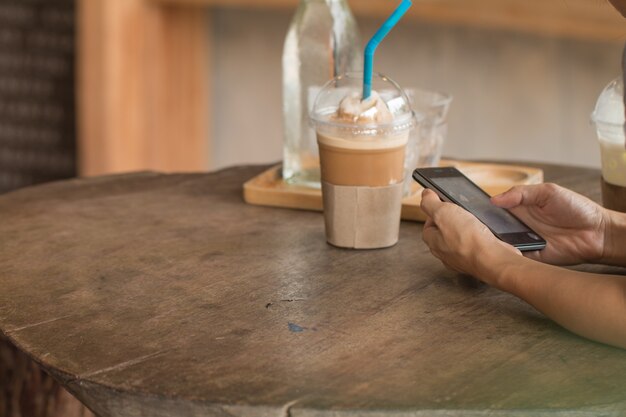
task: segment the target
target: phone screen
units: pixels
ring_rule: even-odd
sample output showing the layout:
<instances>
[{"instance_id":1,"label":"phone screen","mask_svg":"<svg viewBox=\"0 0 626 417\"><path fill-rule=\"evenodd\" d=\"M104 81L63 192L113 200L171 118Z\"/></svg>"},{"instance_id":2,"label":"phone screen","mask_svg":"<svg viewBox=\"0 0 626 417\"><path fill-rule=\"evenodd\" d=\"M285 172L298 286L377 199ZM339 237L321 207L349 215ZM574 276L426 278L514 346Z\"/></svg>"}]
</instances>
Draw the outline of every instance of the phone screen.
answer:
<instances>
[{"instance_id":1,"label":"phone screen","mask_svg":"<svg viewBox=\"0 0 626 417\"><path fill-rule=\"evenodd\" d=\"M497 234L532 232L532 230L527 227L506 210L493 205L485 194L463 176L455 176L453 177L430 177L429 180L434 184L444 190L463 207L472 213Z\"/></svg>"}]
</instances>

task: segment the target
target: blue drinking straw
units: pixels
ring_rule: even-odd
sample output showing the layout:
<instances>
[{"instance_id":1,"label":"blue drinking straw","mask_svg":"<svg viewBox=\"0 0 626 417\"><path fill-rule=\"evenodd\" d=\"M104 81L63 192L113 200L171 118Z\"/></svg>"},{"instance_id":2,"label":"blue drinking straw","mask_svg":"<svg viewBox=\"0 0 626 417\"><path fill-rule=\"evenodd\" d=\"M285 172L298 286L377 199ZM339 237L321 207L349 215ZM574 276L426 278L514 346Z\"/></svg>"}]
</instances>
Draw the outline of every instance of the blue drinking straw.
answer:
<instances>
[{"instance_id":1,"label":"blue drinking straw","mask_svg":"<svg viewBox=\"0 0 626 417\"><path fill-rule=\"evenodd\" d=\"M401 3L370 40L365 48L364 61L363 99L367 99L371 95L373 68L373 60L375 51L377 47L382 40L398 22L406 12L410 8L412 4L411 0L403 0Z\"/></svg>"}]
</instances>

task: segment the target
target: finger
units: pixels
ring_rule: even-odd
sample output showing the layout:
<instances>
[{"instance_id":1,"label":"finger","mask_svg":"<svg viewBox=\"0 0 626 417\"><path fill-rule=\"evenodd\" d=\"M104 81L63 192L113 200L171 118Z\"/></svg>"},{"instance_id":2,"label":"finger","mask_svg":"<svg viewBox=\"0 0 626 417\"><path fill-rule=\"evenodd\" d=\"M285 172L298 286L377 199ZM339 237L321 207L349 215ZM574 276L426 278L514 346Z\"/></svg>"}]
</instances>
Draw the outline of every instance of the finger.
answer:
<instances>
[{"instance_id":1,"label":"finger","mask_svg":"<svg viewBox=\"0 0 626 417\"><path fill-rule=\"evenodd\" d=\"M528 258L539 262L543 262L543 260L541 251L528 251L526 252L522 252L523 256L527 257Z\"/></svg>"},{"instance_id":2,"label":"finger","mask_svg":"<svg viewBox=\"0 0 626 417\"><path fill-rule=\"evenodd\" d=\"M431 247L431 242L434 242L434 234L438 232L436 226L435 226L428 225L428 220L422 231L422 239L430 249ZM431 224L432 224L435 225L434 224L430 218L429 217Z\"/></svg>"},{"instance_id":3,"label":"finger","mask_svg":"<svg viewBox=\"0 0 626 417\"><path fill-rule=\"evenodd\" d=\"M426 228L424 228L422 234L422 239L430 249L432 253L434 251L439 251L442 247L443 237L440 230L435 226L433 221L433 226Z\"/></svg>"},{"instance_id":4,"label":"finger","mask_svg":"<svg viewBox=\"0 0 626 417\"><path fill-rule=\"evenodd\" d=\"M436 212L443 206L443 202L439 198L437 194L431 190L425 189L422 193L422 199L420 205L421 209L426 215L434 220Z\"/></svg>"},{"instance_id":5,"label":"finger","mask_svg":"<svg viewBox=\"0 0 626 417\"><path fill-rule=\"evenodd\" d=\"M523 199L523 191L521 186L516 186L503 193L495 196L491 198L491 202L495 205L499 207L506 208L511 208L516 207L522 203Z\"/></svg>"},{"instance_id":6,"label":"finger","mask_svg":"<svg viewBox=\"0 0 626 417\"><path fill-rule=\"evenodd\" d=\"M545 206L552 196L559 191L559 187L554 184L547 183L547 184L530 185L522 186L515 186L506 192L496 196L492 197L491 201L496 206L504 208L513 208L519 206L537 206L541 207Z\"/></svg>"},{"instance_id":7,"label":"finger","mask_svg":"<svg viewBox=\"0 0 626 417\"><path fill-rule=\"evenodd\" d=\"M425 229L433 227L437 227L432 219L433 218L428 217L425 222L423 228Z\"/></svg>"},{"instance_id":8,"label":"finger","mask_svg":"<svg viewBox=\"0 0 626 417\"><path fill-rule=\"evenodd\" d=\"M450 271L451 272L459 274L463 274L464 273L460 270L452 266L446 262L442 261L442 263L446 269Z\"/></svg>"}]
</instances>

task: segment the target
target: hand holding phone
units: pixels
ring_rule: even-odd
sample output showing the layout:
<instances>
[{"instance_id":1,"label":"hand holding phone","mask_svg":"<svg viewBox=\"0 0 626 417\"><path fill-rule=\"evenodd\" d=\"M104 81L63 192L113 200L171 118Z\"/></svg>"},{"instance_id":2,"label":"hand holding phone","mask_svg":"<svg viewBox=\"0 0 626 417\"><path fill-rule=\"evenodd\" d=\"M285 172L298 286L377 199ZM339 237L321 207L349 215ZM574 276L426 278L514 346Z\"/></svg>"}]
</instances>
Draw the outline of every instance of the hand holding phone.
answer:
<instances>
[{"instance_id":1,"label":"hand holding phone","mask_svg":"<svg viewBox=\"0 0 626 417\"><path fill-rule=\"evenodd\" d=\"M443 167L441 168L421 168L414 171L413 178L425 188L429 188L437 193L442 200L456 204L473 214L490 229L493 234L501 240L515 247L521 251L535 251L545 248L546 243L544 239L506 209L497 207L491 203L489 195L454 167Z\"/></svg>"}]
</instances>

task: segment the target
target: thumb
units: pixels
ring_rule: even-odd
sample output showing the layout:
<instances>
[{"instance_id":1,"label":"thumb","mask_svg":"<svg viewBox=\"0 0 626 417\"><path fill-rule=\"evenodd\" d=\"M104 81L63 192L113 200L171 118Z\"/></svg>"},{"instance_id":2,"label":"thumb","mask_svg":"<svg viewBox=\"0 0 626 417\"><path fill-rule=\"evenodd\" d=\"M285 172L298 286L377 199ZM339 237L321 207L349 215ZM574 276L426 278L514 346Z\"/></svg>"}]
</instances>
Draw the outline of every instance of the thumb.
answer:
<instances>
[{"instance_id":1,"label":"thumb","mask_svg":"<svg viewBox=\"0 0 626 417\"><path fill-rule=\"evenodd\" d=\"M516 207L521 204L523 200L523 196L522 192L519 187L516 186L503 193L502 193L491 198L491 202L495 205L499 207L508 209Z\"/></svg>"},{"instance_id":2,"label":"thumb","mask_svg":"<svg viewBox=\"0 0 626 417\"><path fill-rule=\"evenodd\" d=\"M427 216L431 218L436 222L437 212L439 211L443 204L438 195L433 191L429 189L425 189L422 193L422 197L421 201L420 206L422 210Z\"/></svg>"},{"instance_id":3,"label":"thumb","mask_svg":"<svg viewBox=\"0 0 626 417\"><path fill-rule=\"evenodd\" d=\"M510 209L519 206L545 206L550 198L556 191L557 186L553 184L537 184L539 185L516 186L505 192L492 198L491 200L493 204L499 207Z\"/></svg>"}]
</instances>

